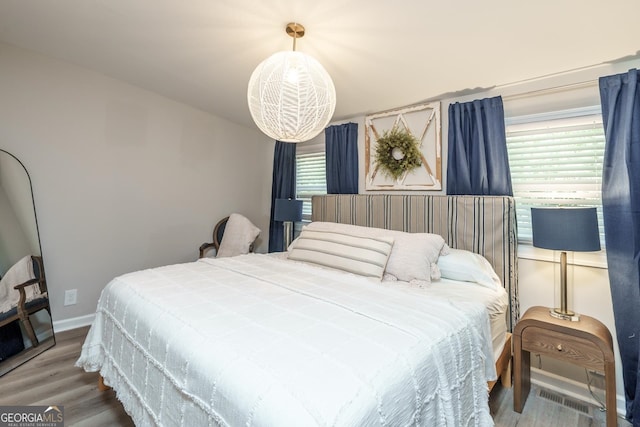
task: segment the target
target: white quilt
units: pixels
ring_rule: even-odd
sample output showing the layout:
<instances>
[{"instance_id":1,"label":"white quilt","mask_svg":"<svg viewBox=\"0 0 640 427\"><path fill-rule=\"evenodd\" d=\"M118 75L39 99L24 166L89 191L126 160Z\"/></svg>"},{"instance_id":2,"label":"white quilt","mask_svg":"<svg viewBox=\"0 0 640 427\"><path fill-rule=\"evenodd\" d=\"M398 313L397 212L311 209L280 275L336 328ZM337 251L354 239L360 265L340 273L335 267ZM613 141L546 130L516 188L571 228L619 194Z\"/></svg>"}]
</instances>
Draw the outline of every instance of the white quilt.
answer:
<instances>
[{"instance_id":1,"label":"white quilt","mask_svg":"<svg viewBox=\"0 0 640 427\"><path fill-rule=\"evenodd\" d=\"M460 303L428 296L418 288L405 290L362 277L262 255L251 254L231 258L207 259L126 274L113 280L101 294L95 319L76 365L88 371L100 371L137 425L198 426L482 426L493 425L488 406L487 380L495 379L488 314L482 304Z\"/></svg>"}]
</instances>

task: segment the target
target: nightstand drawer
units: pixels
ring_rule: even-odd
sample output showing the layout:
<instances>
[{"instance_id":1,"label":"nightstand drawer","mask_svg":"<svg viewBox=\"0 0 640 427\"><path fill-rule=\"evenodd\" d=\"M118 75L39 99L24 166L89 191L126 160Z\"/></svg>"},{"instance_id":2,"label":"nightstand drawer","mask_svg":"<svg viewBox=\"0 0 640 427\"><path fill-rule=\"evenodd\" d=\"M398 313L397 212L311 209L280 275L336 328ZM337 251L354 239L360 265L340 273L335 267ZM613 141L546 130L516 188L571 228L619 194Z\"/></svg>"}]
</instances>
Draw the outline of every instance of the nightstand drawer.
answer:
<instances>
[{"instance_id":1,"label":"nightstand drawer","mask_svg":"<svg viewBox=\"0 0 640 427\"><path fill-rule=\"evenodd\" d=\"M572 336L556 331L531 326L526 328L522 332L522 349L530 352L544 354L572 362L587 368L595 369L601 371L604 366L604 356L598 347L591 341L578 337Z\"/></svg>"}]
</instances>

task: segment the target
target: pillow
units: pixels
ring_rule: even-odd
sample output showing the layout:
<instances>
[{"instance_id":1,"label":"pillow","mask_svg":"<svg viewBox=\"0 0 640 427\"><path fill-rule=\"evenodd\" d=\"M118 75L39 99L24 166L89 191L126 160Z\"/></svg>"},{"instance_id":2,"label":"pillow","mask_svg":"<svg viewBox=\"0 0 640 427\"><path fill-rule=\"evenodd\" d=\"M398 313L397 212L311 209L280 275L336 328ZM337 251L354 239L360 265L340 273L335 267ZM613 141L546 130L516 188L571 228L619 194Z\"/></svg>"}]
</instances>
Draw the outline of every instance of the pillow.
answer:
<instances>
[{"instance_id":1,"label":"pillow","mask_svg":"<svg viewBox=\"0 0 640 427\"><path fill-rule=\"evenodd\" d=\"M361 237L339 232L312 230L304 228L289 254L288 259L305 262L341 270L368 277L382 278L393 244L393 239L388 237Z\"/></svg>"},{"instance_id":2,"label":"pillow","mask_svg":"<svg viewBox=\"0 0 640 427\"><path fill-rule=\"evenodd\" d=\"M438 259L438 266L442 277L454 280L469 282L474 282L482 286L492 289L497 289L502 286L500 280L488 260L479 254L464 250L454 249L449 249L449 254Z\"/></svg>"},{"instance_id":3,"label":"pillow","mask_svg":"<svg viewBox=\"0 0 640 427\"><path fill-rule=\"evenodd\" d=\"M394 242L386 268L385 273L394 276L399 280L410 282L416 280L429 283L432 279L436 280L440 278L440 273L436 263L441 253L446 253L448 247L441 236L429 233L409 233L400 231L328 222L312 222L304 228L310 230L335 231L365 237L391 237Z\"/></svg>"},{"instance_id":4,"label":"pillow","mask_svg":"<svg viewBox=\"0 0 640 427\"><path fill-rule=\"evenodd\" d=\"M299 237L296 237L290 244L287 249L287 252L290 252L295 246L297 242Z\"/></svg>"},{"instance_id":5,"label":"pillow","mask_svg":"<svg viewBox=\"0 0 640 427\"><path fill-rule=\"evenodd\" d=\"M251 245L260 233L260 229L256 227L253 223L245 217L239 214L233 213L230 216L225 227L223 236L216 257L231 257L248 253Z\"/></svg>"},{"instance_id":6,"label":"pillow","mask_svg":"<svg viewBox=\"0 0 640 427\"><path fill-rule=\"evenodd\" d=\"M409 233L397 231L392 231L394 238L394 246L386 268L386 272L396 277L400 280L409 282L416 280L429 283L440 278L440 272L437 266L437 261L445 244L444 239L439 235L427 233Z\"/></svg>"}]
</instances>

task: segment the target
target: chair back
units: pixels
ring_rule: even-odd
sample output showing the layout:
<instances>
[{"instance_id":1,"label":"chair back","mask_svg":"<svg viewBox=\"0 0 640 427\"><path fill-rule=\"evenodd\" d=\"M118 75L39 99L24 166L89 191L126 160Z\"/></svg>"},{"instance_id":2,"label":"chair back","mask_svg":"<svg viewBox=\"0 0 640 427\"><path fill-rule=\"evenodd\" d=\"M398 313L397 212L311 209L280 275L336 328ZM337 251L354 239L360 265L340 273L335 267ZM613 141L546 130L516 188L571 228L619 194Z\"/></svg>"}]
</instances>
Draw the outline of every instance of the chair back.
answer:
<instances>
[{"instance_id":1,"label":"chair back","mask_svg":"<svg viewBox=\"0 0 640 427\"><path fill-rule=\"evenodd\" d=\"M46 280L43 261L41 256L32 256L33 269L35 278L39 280L40 293L44 293L47 292Z\"/></svg>"},{"instance_id":2,"label":"chair back","mask_svg":"<svg viewBox=\"0 0 640 427\"><path fill-rule=\"evenodd\" d=\"M215 226L213 232L213 243L216 250L216 251L219 250L220 244L222 240L225 228L229 218L229 215L218 222Z\"/></svg>"}]
</instances>

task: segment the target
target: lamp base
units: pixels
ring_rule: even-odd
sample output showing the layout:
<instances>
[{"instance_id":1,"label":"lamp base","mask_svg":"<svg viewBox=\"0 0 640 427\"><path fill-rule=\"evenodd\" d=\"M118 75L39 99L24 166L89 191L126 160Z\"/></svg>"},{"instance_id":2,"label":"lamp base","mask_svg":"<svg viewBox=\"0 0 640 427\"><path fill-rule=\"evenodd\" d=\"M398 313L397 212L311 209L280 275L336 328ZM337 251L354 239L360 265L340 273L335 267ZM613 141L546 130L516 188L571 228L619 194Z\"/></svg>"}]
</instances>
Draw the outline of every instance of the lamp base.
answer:
<instances>
[{"instance_id":1,"label":"lamp base","mask_svg":"<svg viewBox=\"0 0 640 427\"><path fill-rule=\"evenodd\" d=\"M292 241L293 229L293 222L291 221L283 221L283 252L287 251Z\"/></svg>"},{"instance_id":2,"label":"lamp base","mask_svg":"<svg viewBox=\"0 0 640 427\"><path fill-rule=\"evenodd\" d=\"M550 315L555 318L563 320L572 321L579 321L580 319L580 315L572 311L566 310L564 311L560 308L555 308L549 310Z\"/></svg>"}]
</instances>

